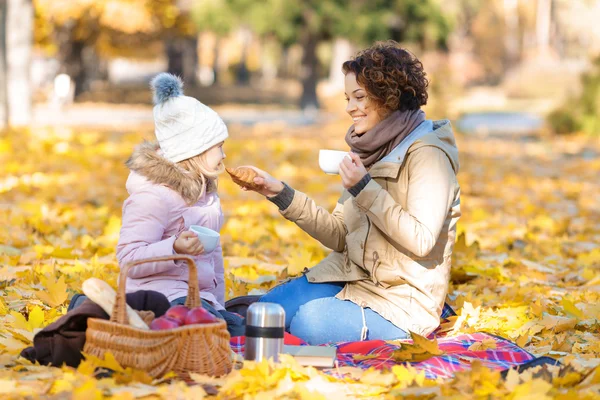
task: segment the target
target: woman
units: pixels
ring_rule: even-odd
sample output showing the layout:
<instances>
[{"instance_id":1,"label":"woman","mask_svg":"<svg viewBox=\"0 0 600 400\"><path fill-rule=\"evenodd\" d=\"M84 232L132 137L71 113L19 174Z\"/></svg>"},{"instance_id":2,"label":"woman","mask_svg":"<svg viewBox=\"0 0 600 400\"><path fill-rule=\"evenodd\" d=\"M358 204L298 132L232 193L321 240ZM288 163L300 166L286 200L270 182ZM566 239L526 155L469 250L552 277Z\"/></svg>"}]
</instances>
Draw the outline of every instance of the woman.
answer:
<instances>
[{"instance_id":1,"label":"woman","mask_svg":"<svg viewBox=\"0 0 600 400\"><path fill-rule=\"evenodd\" d=\"M409 331L428 336L438 325L448 288L452 253L460 210L459 186L456 177L458 170L458 152L449 120L429 121L420 107L426 104L428 81L420 61L393 41L374 44L343 64L347 110L353 122L345 137L351 149L351 159L346 158L340 165L340 175L345 189L331 214L317 205L309 198L259 169L255 182L261 187L257 191L277 205L281 214L334 252L300 277L276 287L259 300L282 304L286 312L286 329L311 344L372 339L398 339L408 337Z\"/></svg>"}]
</instances>

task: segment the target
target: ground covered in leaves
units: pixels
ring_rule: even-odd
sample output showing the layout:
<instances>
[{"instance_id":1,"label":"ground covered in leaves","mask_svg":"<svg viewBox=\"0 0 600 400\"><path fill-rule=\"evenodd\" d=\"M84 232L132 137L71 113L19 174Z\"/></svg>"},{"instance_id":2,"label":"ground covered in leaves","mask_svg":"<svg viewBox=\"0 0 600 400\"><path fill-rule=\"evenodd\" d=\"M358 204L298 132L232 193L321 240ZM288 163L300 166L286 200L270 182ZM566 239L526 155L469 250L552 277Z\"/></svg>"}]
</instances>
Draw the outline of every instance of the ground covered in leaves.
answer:
<instances>
[{"instance_id":1,"label":"ground covered in leaves","mask_svg":"<svg viewBox=\"0 0 600 400\"><path fill-rule=\"evenodd\" d=\"M82 282L89 277L98 277L114 285L119 270L113 253L118 238L127 171L123 164L135 144L152 134L146 131L123 132L59 129L5 132L0 138L0 327L0 398L137 398L148 396L159 398L283 398L440 397L599 398L600 386L600 144L584 138L525 140L458 136L461 159L460 180L464 215L460 221L449 300L459 314L446 329L454 333L485 331L513 340L537 356L547 355L562 361L563 367L509 374L506 380L479 365L446 381L430 381L409 366L398 366L390 371L346 371L345 379L337 379L310 368L301 368L288 359L278 367L249 363L223 379L194 378L205 385L188 386L180 382L154 381L141 372L121 368L109 360L87 359L78 369L35 366L18 357L19 351L30 344L36 332L65 313L70 298L81 289ZM228 297L265 291L281 279L298 273L328 254L326 249L277 214L276 207L253 193L243 193L225 175L219 185L226 218L222 236L226 265ZM331 210L342 188L339 177L324 175L318 168L318 148L346 148L342 140L346 121L317 127L289 129L280 125L263 125L252 128L233 127L226 148L228 166L255 164L306 193ZM111 378L93 375L98 366L117 370Z\"/></svg>"}]
</instances>

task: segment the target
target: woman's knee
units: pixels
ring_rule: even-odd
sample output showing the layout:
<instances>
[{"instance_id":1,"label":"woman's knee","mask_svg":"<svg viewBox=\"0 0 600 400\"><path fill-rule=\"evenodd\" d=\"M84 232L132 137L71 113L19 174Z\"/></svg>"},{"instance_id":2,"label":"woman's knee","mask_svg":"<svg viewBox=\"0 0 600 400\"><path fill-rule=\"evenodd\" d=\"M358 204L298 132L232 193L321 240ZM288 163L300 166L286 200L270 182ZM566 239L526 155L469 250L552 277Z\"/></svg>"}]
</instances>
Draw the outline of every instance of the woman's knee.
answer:
<instances>
[{"instance_id":1,"label":"woman's knee","mask_svg":"<svg viewBox=\"0 0 600 400\"><path fill-rule=\"evenodd\" d=\"M335 319L335 310L332 309L334 305L332 300L337 300L333 298L322 298L310 301L300 307L297 313L293 316L290 326L290 332L294 335L304 340L311 345L327 343L334 332L336 328Z\"/></svg>"}]
</instances>

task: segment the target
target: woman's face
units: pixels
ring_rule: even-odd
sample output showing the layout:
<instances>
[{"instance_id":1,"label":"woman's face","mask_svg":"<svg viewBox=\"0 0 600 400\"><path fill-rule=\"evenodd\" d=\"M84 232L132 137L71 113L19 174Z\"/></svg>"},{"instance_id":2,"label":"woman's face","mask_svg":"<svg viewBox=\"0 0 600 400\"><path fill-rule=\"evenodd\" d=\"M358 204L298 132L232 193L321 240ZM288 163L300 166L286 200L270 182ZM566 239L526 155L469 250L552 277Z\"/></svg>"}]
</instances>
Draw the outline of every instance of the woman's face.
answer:
<instances>
[{"instance_id":1,"label":"woman's face","mask_svg":"<svg viewBox=\"0 0 600 400\"><path fill-rule=\"evenodd\" d=\"M226 157L223 148L224 142L222 142L212 147L206 151L205 158L207 166L210 170L215 171L219 170L222 166L222 162Z\"/></svg>"},{"instance_id":2,"label":"woman's face","mask_svg":"<svg viewBox=\"0 0 600 400\"><path fill-rule=\"evenodd\" d=\"M346 112L352 117L356 134L363 134L377 125L382 119L372 101L368 98L366 90L358 84L355 73L350 72L345 75L345 94L347 102Z\"/></svg>"}]
</instances>

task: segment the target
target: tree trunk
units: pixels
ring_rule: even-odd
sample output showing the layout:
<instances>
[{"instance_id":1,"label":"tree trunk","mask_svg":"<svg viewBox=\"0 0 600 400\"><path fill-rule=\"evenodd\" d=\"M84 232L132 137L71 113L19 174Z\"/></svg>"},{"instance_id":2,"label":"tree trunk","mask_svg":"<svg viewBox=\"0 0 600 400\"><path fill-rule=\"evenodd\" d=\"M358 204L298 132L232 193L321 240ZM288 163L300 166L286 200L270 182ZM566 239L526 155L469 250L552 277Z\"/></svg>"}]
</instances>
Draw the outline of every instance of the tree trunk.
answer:
<instances>
[{"instance_id":1,"label":"tree trunk","mask_svg":"<svg viewBox=\"0 0 600 400\"><path fill-rule=\"evenodd\" d=\"M33 7L32 0L9 0L8 5L6 25L6 48L8 77L7 92L9 119L10 125L26 125L30 123L32 111L32 101L30 75L31 57L33 41Z\"/></svg>"},{"instance_id":2,"label":"tree trunk","mask_svg":"<svg viewBox=\"0 0 600 400\"><path fill-rule=\"evenodd\" d=\"M319 74L319 65L316 51L319 41L319 37L308 29L307 28L303 34L301 42L303 50L301 74L302 89L302 93L300 101L300 107L304 110L315 110L319 109L319 104L316 91Z\"/></svg>"},{"instance_id":3,"label":"tree trunk","mask_svg":"<svg viewBox=\"0 0 600 400\"><path fill-rule=\"evenodd\" d=\"M220 70L219 72L220 66L219 67L220 61L220 53L221 37L217 36L214 43L213 52L213 85L218 84L220 79Z\"/></svg>"},{"instance_id":4,"label":"tree trunk","mask_svg":"<svg viewBox=\"0 0 600 400\"><path fill-rule=\"evenodd\" d=\"M520 52L519 43L519 27L518 4L518 0L504 0L505 37L505 45L507 57L509 65L512 65L518 61Z\"/></svg>"},{"instance_id":5,"label":"tree trunk","mask_svg":"<svg viewBox=\"0 0 600 400\"><path fill-rule=\"evenodd\" d=\"M183 75L185 82L192 85L196 85L197 81L198 57L198 37L196 36L185 38L185 47L183 63L184 66L183 71Z\"/></svg>"},{"instance_id":6,"label":"tree trunk","mask_svg":"<svg viewBox=\"0 0 600 400\"><path fill-rule=\"evenodd\" d=\"M165 46L168 59L168 72L183 78L185 83L189 85L195 85L196 81L196 72L198 56L197 49L197 37L175 37L166 41Z\"/></svg>"},{"instance_id":7,"label":"tree trunk","mask_svg":"<svg viewBox=\"0 0 600 400\"><path fill-rule=\"evenodd\" d=\"M7 0L0 0L0 129L3 129L7 127L9 122L8 117L7 87L7 80L6 49L6 28L7 6Z\"/></svg>"},{"instance_id":8,"label":"tree trunk","mask_svg":"<svg viewBox=\"0 0 600 400\"><path fill-rule=\"evenodd\" d=\"M537 0L536 25L536 42L538 53L539 55L544 56L548 55L550 47L550 37L552 9L552 0Z\"/></svg>"},{"instance_id":9,"label":"tree trunk","mask_svg":"<svg viewBox=\"0 0 600 400\"><path fill-rule=\"evenodd\" d=\"M84 66L84 59L83 55L85 47L84 41L77 41L73 40L74 34L74 22L60 28L56 33L56 39L58 46L58 52L57 57L60 64L59 73L63 73L69 76L72 80L74 84L74 95L75 97L87 90L87 72Z\"/></svg>"},{"instance_id":10,"label":"tree trunk","mask_svg":"<svg viewBox=\"0 0 600 400\"><path fill-rule=\"evenodd\" d=\"M247 65L248 54L250 45L251 37L251 33L249 29L243 28L240 33L241 37L242 45L242 53L240 58L240 62L237 68L236 75L236 80L238 84L245 85L249 84L250 78L250 74Z\"/></svg>"},{"instance_id":11,"label":"tree trunk","mask_svg":"<svg viewBox=\"0 0 600 400\"><path fill-rule=\"evenodd\" d=\"M282 45L282 49L280 61L278 66L278 70L277 75L278 77L286 79L290 77L289 64L289 55L290 53L289 46L285 45Z\"/></svg>"}]
</instances>

